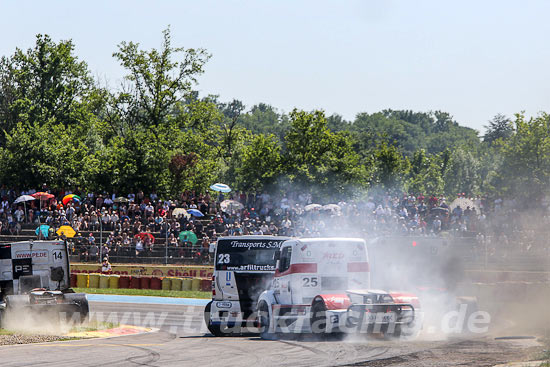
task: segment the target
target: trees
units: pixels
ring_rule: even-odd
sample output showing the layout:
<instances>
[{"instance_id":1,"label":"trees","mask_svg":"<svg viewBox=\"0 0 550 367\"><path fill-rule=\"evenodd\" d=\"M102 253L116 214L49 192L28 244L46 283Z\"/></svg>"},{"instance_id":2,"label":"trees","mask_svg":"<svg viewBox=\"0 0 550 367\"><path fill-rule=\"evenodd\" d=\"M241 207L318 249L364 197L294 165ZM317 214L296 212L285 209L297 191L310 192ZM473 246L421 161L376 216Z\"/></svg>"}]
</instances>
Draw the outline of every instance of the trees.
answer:
<instances>
[{"instance_id":1,"label":"trees","mask_svg":"<svg viewBox=\"0 0 550 367\"><path fill-rule=\"evenodd\" d=\"M373 176L371 180L371 184L374 188L399 191L403 188L404 180L410 165L409 161L405 158L403 156L395 146L382 142L373 153L373 157L374 167Z\"/></svg>"},{"instance_id":2,"label":"trees","mask_svg":"<svg viewBox=\"0 0 550 367\"><path fill-rule=\"evenodd\" d=\"M410 166L408 174L408 179L406 185L408 193L409 192L417 194L424 193L430 193L438 195L442 194L443 190L443 182L439 156L428 156L425 151L421 149L415 152L410 162Z\"/></svg>"},{"instance_id":3,"label":"trees","mask_svg":"<svg viewBox=\"0 0 550 367\"><path fill-rule=\"evenodd\" d=\"M496 114L488 123L488 125L484 125L486 131L484 136L483 141L489 144L493 144L500 139L504 140L509 138L512 136L514 129L511 120L504 115L500 114Z\"/></svg>"},{"instance_id":4,"label":"trees","mask_svg":"<svg viewBox=\"0 0 550 367\"><path fill-rule=\"evenodd\" d=\"M192 87L196 81L197 76L204 71L203 67L211 56L203 49L187 49L180 47L172 47L170 29L163 30L163 42L159 50L155 49L149 51L139 50L139 43L129 42L123 42L119 44L118 49L113 55L128 72L125 78L130 84L130 90L126 92L121 92L116 100L127 103L129 109L135 111L131 116L144 126L153 127L165 122L178 102L182 102L192 91ZM181 59L177 62L175 58L181 54Z\"/></svg>"},{"instance_id":5,"label":"trees","mask_svg":"<svg viewBox=\"0 0 550 367\"><path fill-rule=\"evenodd\" d=\"M464 193L469 196L479 194L480 182L480 161L472 152L462 148L458 148L451 152L449 162L443 176L444 186L444 190L447 195L455 195L459 193Z\"/></svg>"},{"instance_id":6,"label":"trees","mask_svg":"<svg viewBox=\"0 0 550 367\"><path fill-rule=\"evenodd\" d=\"M75 56L73 41L53 41L48 35L38 35L35 44L27 50L17 49L14 54L0 59L0 123L3 133L0 137L0 181L15 187L35 187L45 182L55 187L79 186L83 190L128 192L140 189L173 196L185 189L204 190L213 182L222 181L242 190L275 190L279 188L310 192L320 200L328 201L353 195L368 188L452 195L457 193L517 196L521 198L539 198L546 194L550 175L550 125L547 113L528 119L518 114L514 122L500 114L488 122L482 144L475 130L461 126L447 112L417 112L406 110L387 110L371 113L359 113L352 122L336 114L327 118L322 111L284 113L263 102L247 109L241 101L219 102L217 96L201 96L193 89L210 56L205 50L173 47L169 28L163 32L163 42L158 49L142 50L137 42L121 42L113 55L128 72L120 89L99 88L88 70L86 63Z\"/></svg>"},{"instance_id":7,"label":"trees","mask_svg":"<svg viewBox=\"0 0 550 367\"><path fill-rule=\"evenodd\" d=\"M277 179L281 172L281 163L280 146L275 136L259 134L252 137L250 144L244 147L237 158L237 165L235 169L235 184L238 189L248 191L256 191L258 192L273 188Z\"/></svg>"},{"instance_id":8,"label":"trees","mask_svg":"<svg viewBox=\"0 0 550 367\"><path fill-rule=\"evenodd\" d=\"M308 191L325 198L341 196L343 194L352 194L354 187L359 187L364 184L365 174L364 168L359 163L360 159L358 154L352 148L353 141L349 134L343 133L332 133L328 128L325 116L322 111L314 111L310 113L294 109L290 114L290 129L285 138L285 149L283 155L283 171L288 177L291 184L300 189Z\"/></svg>"},{"instance_id":9,"label":"trees","mask_svg":"<svg viewBox=\"0 0 550 367\"><path fill-rule=\"evenodd\" d=\"M26 51L19 49L10 57L3 56L0 60L0 122L3 130L9 132L21 122L31 126L35 124L42 125L48 121L52 121L67 126L78 124L89 119L92 106L92 97L95 92L95 88L86 63L78 60L74 53L74 46L71 40L54 43L48 35L40 35L36 36L36 45Z\"/></svg>"},{"instance_id":10,"label":"trees","mask_svg":"<svg viewBox=\"0 0 550 367\"><path fill-rule=\"evenodd\" d=\"M499 172L502 185L499 189L503 193L523 199L523 202L532 205L537 205L544 195L548 193L548 184L550 180L550 114L543 113L527 120L523 114L517 114L514 123L516 132L506 140L501 141L500 151L503 159Z\"/></svg>"},{"instance_id":11,"label":"trees","mask_svg":"<svg viewBox=\"0 0 550 367\"><path fill-rule=\"evenodd\" d=\"M203 141L212 136L209 132L212 120L221 116L217 111L212 111L213 104L207 100L198 100L192 88L210 56L204 49L188 49L172 46L171 41L170 30L166 29L163 33L163 41L160 49L141 50L138 43L130 42L119 43L118 51L112 54L128 72L125 78L127 82L119 91L105 95L107 107L103 115L111 128L112 135L106 137L106 145L117 144L119 149L115 158L117 177L113 179L125 190L140 189L162 193L176 192L185 185L195 187L194 178L201 181L210 173L203 170L211 170L211 155ZM197 158L192 170L187 169L184 178L177 167L178 157L193 155Z\"/></svg>"}]
</instances>

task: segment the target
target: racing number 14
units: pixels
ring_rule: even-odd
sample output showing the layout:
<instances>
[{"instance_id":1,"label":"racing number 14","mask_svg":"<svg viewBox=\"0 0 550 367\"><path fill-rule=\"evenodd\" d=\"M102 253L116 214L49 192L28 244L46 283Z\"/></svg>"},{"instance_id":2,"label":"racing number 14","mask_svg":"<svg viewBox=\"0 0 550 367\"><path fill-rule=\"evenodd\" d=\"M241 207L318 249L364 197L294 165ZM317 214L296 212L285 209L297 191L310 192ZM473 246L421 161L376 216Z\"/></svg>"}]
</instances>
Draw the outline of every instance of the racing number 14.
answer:
<instances>
[{"instance_id":1,"label":"racing number 14","mask_svg":"<svg viewBox=\"0 0 550 367\"><path fill-rule=\"evenodd\" d=\"M316 277L306 277L302 278L302 286L305 287L317 287L318 285L318 278Z\"/></svg>"},{"instance_id":2,"label":"racing number 14","mask_svg":"<svg viewBox=\"0 0 550 367\"><path fill-rule=\"evenodd\" d=\"M53 257L55 261L59 261L63 259L62 252L63 251L58 250L54 250L53 253Z\"/></svg>"}]
</instances>

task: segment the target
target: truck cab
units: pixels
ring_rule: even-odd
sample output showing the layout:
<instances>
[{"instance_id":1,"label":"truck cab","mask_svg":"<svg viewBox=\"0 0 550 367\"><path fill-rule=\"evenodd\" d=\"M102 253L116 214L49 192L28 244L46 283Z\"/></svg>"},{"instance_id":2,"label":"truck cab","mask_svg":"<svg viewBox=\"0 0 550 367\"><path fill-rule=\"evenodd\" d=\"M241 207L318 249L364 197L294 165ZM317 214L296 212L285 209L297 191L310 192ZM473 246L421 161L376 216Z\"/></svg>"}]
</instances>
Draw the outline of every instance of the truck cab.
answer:
<instances>
[{"instance_id":1,"label":"truck cab","mask_svg":"<svg viewBox=\"0 0 550 367\"><path fill-rule=\"evenodd\" d=\"M280 250L280 256L272 285L274 293L281 304L310 304L318 294L338 292L349 289L370 289L370 276L367 252L363 240L357 239L348 239L338 242L322 239L303 239L287 241L283 244Z\"/></svg>"},{"instance_id":2,"label":"truck cab","mask_svg":"<svg viewBox=\"0 0 550 367\"><path fill-rule=\"evenodd\" d=\"M71 319L75 316L79 322L83 321L87 318L89 309L85 294L76 294L70 287L70 270L66 243L62 241L23 241L11 243L0 244L0 325L9 314L13 311L29 312L29 315L48 314L48 317L57 316L62 312Z\"/></svg>"},{"instance_id":3,"label":"truck cab","mask_svg":"<svg viewBox=\"0 0 550 367\"><path fill-rule=\"evenodd\" d=\"M265 236L236 236L219 238L216 245L214 265L214 271L212 279L212 301L205 306L205 322L210 332L215 336L221 336L241 333L245 326L253 327L257 301L259 294L268 287L274 275L276 263L275 255L278 251L280 246L289 237Z\"/></svg>"},{"instance_id":4,"label":"truck cab","mask_svg":"<svg viewBox=\"0 0 550 367\"><path fill-rule=\"evenodd\" d=\"M363 239L353 238L309 238L284 241L276 255L277 261L276 268L271 287L261 294L258 301L258 320L262 333L262 337L271 338L274 334L287 332L300 333L324 333L358 331L401 334L401 325L414 323L415 307L418 308L418 300L414 295L402 293L391 293L370 288L370 269L366 243Z\"/></svg>"}]
</instances>

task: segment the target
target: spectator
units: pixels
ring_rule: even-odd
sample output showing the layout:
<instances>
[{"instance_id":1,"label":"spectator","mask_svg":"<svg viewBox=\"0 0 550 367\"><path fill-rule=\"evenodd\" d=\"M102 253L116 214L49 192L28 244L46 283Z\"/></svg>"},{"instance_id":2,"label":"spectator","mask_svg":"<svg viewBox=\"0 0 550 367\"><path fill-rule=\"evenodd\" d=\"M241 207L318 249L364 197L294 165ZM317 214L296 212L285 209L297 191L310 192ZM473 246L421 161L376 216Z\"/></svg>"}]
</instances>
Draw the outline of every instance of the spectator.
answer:
<instances>
[{"instance_id":1,"label":"spectator","mask_svg":"<svg viewBox=\"0 0 550 367\"><path fill-rule=\"evenodd\" d=\"M110 263L109 262L107 257L104 257L103 259L101 271L104 274L110 274L112 270L112 267Z\"/></svg>"}]
</instances>

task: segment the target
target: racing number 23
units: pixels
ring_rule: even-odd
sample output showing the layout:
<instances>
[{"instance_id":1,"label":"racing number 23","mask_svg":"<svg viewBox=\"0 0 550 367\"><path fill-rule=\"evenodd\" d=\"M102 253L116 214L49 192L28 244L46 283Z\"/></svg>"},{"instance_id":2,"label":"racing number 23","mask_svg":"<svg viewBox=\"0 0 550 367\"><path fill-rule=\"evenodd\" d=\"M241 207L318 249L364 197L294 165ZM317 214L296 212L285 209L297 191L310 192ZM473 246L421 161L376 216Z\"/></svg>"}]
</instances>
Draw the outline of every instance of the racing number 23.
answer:
<instances>
[{"instance_id":1,"label":"racing number 23","mask_svg":"<svg viewBox=\"0 0 550 367\"><path fill-rule=\"evenodd\" d=\"M302 278L302 286L305 287L317 287L318 285L318 278L316 277L306 277Z\"/></svg>"},{"instance_id":2,"label":"racing number 23","mask_svg":"<svg viewBox=\"0 0 550 367\"><path fill-rule=\"evenodd\" d=\"M218 263L223 264L228 264L230 261L230 254L218 254Z\"/></svg>"}]
</instances>

